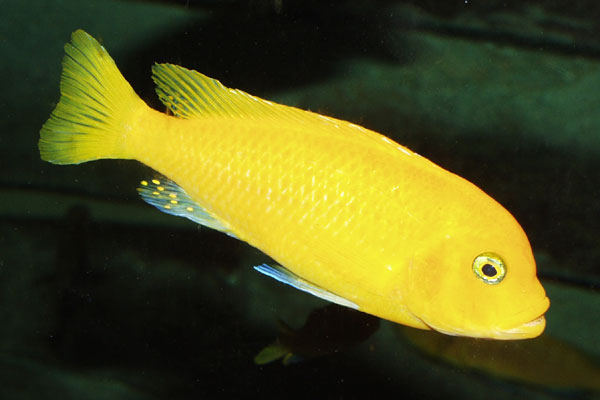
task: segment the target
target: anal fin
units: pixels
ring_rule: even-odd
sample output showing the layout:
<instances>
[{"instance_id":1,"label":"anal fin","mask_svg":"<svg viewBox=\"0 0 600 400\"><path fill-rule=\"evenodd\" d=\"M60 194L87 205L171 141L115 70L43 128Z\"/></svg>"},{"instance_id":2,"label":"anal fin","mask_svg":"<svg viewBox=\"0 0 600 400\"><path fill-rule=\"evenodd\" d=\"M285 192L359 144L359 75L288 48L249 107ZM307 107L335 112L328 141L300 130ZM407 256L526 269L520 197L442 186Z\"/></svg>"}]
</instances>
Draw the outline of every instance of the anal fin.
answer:
<instances>
[{"instance_id":1,"label":"anal fin","mask_svg":"<svg viewBox=\"0 0 600 400\"><path fill-rule=\"evenodd\" d=\"M204 226L223 232L232 237L236 237L230 230L196 203L181 187L174 182L164 177L158 177L147 181L141 181L140 185L137 189L143 200L161 211L169 214L186 218Z\"/></svg>"}]
</instances>

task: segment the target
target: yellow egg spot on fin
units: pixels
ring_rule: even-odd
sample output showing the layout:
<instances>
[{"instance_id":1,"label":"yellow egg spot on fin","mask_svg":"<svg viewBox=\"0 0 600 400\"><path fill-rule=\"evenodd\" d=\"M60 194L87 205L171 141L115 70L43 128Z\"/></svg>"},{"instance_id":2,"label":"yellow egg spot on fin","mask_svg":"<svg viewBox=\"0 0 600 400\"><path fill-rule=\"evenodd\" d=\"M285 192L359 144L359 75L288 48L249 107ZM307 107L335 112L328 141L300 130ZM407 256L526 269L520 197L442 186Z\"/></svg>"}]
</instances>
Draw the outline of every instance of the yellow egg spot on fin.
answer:
<instances>
[{"instance_id":1,"label":"yellow egg spot on fin","mask_svg":"<svg viewBox=\"0 0 600 400\"><path fill-rule=\"evenodd\" d=\"M147 182L147 186L142 183L137 189L143 200L163 212L177 216L183 217L210 228L221 231L233 237L236 237L226 225L204 209L197 203L179 186L174 182L165 178L142 181Z\"/></svg>"},{"instance_id":2,"label":"yellow egg spot on fin","mask_svg":"<svg viewBox=\"0 0 600 400\"><path fill-rule=\"evenodd\" d=\"M142 180L141 183L141 185L146 186L148 186L148 182L144 180Z\"/></svg>"}]
</instances>

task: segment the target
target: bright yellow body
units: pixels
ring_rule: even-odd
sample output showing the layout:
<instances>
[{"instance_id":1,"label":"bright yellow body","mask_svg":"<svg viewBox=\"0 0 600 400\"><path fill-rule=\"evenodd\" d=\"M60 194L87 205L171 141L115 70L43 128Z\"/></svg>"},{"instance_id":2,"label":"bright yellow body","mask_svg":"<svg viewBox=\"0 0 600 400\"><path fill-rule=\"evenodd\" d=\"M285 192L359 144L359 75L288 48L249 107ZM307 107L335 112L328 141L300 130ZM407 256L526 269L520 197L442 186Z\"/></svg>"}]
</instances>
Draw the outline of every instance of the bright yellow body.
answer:
<instances>
[{"instance_id":1,"label":"bright yellow body","mask_svg":"<svg viewBox=\"0 0 600 400\"><path fill-rule=\"evenodd\" d=\"M449 198L458 190L479 191L460 178L441 169L425 159L384 140L373 132L362 134L363 129L344 121L318 118L309 126L297 126L285 121L212 118L197 120L180 119L147 109L140 115L131 135L131 156L165 175L182 186L192 198L226 224L237 237L260 249L290 270L310 281L360 305L361 310L390 319L398 312L390 298L399 296L410 257L422 249L436 233L431 231L432 223L441 216L429 208L428 203L438 204L441 199L436 197L442 184L447 189Z\"/></svg>"},{"instance_id":2,"label":"bright yellow body","mask_svg":"<svg viewBox=\"0 0 600 400\"><path fill-rule=\"evenodd\" d=\"M516 221L504 208L473 185L381 135L350 123L271 103L226 88L203 91L205 86L217 82L178 67L158 65L155 74L158 78L176 76L169 85L157 81L164 102L179 116L170 116L150 109L127 88L123 88L114 125L115 135L105 134L111 144L97 151L86 143L85 154L64 160L55 155L67 154L51 141L66 134L54 125L63 122L50 120L42 131L40 146L43 158L58 163L75 163L97 158L127 158L139 160L177 183L196 203L237 237L260 249L296 275L358 305L360 310L397 322L426 329L431 328L453 334L502 338L518 338L538 335L544 327L539 318L548 307L548 301L535 275L535 264L527 238ZM475 257L486 251L498 252L507 264L508 271L505 280L494 286L481 282L473 273L471 266ZM98 53L99 62L104 62L104 53L88 43L77 43L74 33L74 48L92 47ZM190 83L177 83L177 72L189 80L198 75L197 89ZM201 101L194 111L187 110L204 93L217 100ZM174 88L183 88L201 94L176 96ZM523 329L522 325L535 320L535 329ZM486 301L493 309L482 306Z\"/></svg>"}]
</instances>

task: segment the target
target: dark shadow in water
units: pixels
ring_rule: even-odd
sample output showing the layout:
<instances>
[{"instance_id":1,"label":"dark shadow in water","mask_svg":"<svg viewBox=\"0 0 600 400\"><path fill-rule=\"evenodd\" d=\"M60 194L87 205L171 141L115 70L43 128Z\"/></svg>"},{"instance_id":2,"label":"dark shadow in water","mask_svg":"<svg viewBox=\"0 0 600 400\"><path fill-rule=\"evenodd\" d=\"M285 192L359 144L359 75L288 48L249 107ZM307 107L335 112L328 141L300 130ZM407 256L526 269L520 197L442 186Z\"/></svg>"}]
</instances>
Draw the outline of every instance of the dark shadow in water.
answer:
<instances>
[{"instance_id":1,"label":"dark shadow in water","mask_svg":"<svg viewBox=\"0 0 600 400\"><path fill-rule=\"evenodd\" d=\"M156 98L150 76L150 67L156 62L167 62L193 69L220 80L227 86L237 88L261 96L279 90L288 90L328 78L336 74L347 58L375 58L384 62L401 62L398 55L391 52L386 42L388 35L387 19L376 11L363 12L329 4L321 7L298 7L286 12L260 11L248 6L246 13L237 9L234 13L224 9L212 10L209 18L201 18L178 29L173 29L163 36L149 40L145 49L136 49L134 58L120 66L132 85L143 98L159 110L165 109Z\"/></svg>"}]
</instances>

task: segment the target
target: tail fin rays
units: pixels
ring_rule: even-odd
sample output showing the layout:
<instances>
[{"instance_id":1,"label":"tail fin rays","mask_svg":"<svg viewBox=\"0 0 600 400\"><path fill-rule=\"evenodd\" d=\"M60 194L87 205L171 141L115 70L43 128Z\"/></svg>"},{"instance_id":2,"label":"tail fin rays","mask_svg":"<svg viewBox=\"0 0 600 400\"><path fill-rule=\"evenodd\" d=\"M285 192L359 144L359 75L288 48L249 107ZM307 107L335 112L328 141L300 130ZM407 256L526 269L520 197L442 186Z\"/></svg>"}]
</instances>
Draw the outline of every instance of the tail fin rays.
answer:
<instances>
[{"instance_id":1,"label":"tail fin rays","mask_svg":"<svg viewBox=\"0 0 600 400\"><path fill-rule=\"evenodd\" d=\"M60 85L61 97L49 120L45 123L40 132L39 148L42 159L57 164L76 164L103 158L131 158L127 153L124 139L131 128L132 119L137 108L145 105L121 74L107 51L92 37L82 30L77 30L72 35L71 42L66 44Z\"/></svg>"}]
</instances>

